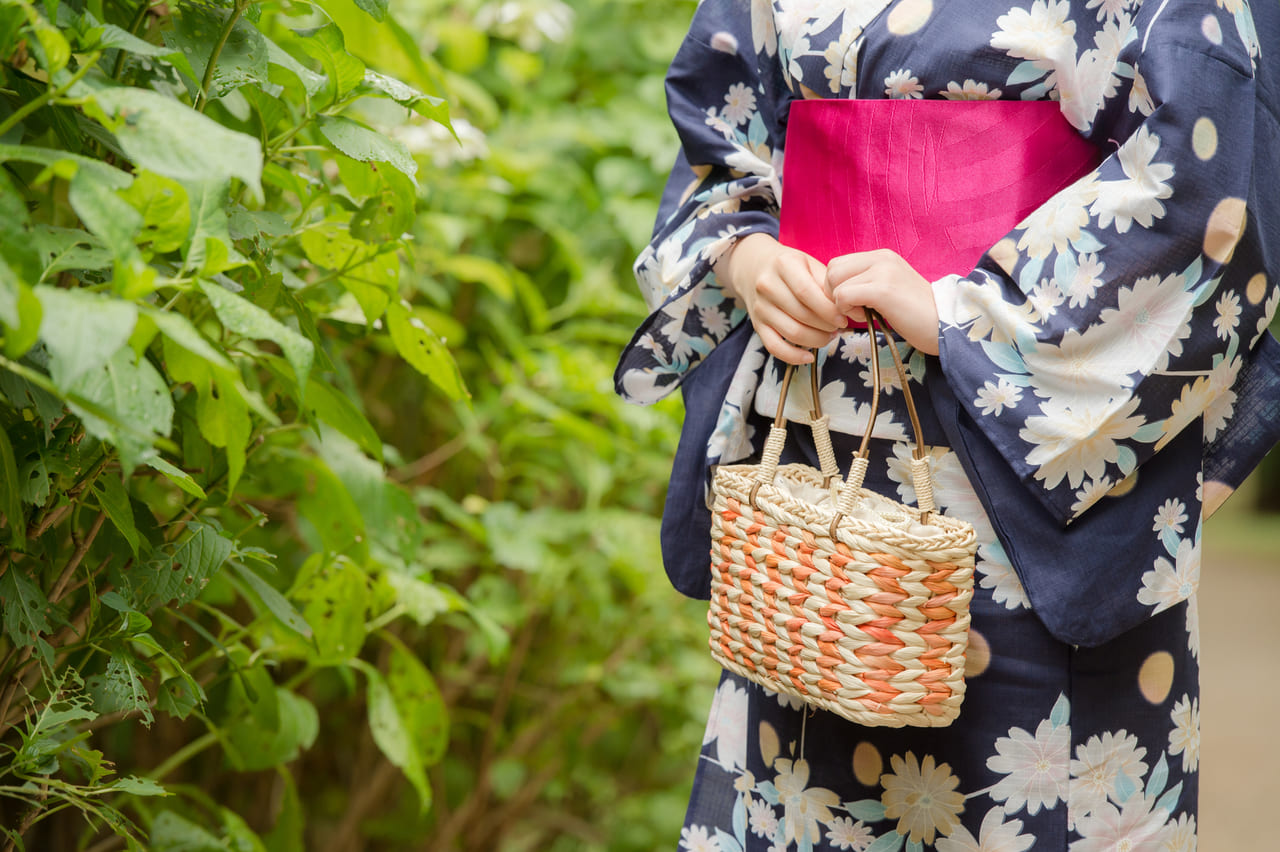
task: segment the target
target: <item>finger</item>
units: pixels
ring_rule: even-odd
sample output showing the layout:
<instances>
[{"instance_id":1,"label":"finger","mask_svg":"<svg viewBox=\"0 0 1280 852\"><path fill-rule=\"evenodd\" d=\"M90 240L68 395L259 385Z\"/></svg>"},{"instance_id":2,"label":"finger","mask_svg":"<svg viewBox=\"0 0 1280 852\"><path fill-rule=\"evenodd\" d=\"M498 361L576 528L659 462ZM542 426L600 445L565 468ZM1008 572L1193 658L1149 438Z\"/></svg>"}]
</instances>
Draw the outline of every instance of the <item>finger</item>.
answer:
<instances>
[{"instance_id":1,"label":"finger","mask_svg":"<svg viewBox=\"0 0 1280 852\"><path fill-rule=\"evenodd\" d=\"M818 348L826 346L837 329L818 328L805 324L776 306L770 304L759 305L753 319L757 327L765 326L773 330L782 338L796 346L810 348Z\"/></svg>"},{"instance_id":2,"label":"finger","mask_svg":"<svg viewBox=\"0 0 1280 852\"><path fill-rule=\"evenodd\" d=\"M866 307L882 312L885 293L880 281L872 277L870 273L865 273L839 283L833 290L833 300L837 308L842 314L847 316Z\"/></svg>"},{"instance_id":3,"label":"finger","mask_svg":"<svg viewBox=\"0 0 1280 852\"><path fill-rule=\"evenodd\" d=\"M829 262L826 271L827 284L833 289L845 280L864 274L883 261L883 251L869 251L867 252L856 252L840 256Z\"/></svg>"},{"instance_id":4,"label":"finger","mask_svg":"<svg viewBox=\"0 0 1280 852\"><path fill-rule=\"evenodd\" d=\"M797 365L811 363L814 359L812 353L806 349L795 345L785 339L774 329L768 326L757 326L757 331L767 350L776 358L787 363Z\"/></svg>"},{"instance_id":5,"label":"finger","mask_svg":"<svg viewBox=\"0 0 1280 852\"><path fill-rule=\"evenodd\" d=\"M800 263L790 262L782 264L779 271L780 277L790 298L786 299L780 293L778 300L789 312L809 325L820 328L829 327L832 331L842 325L842 318L829 294L826 284L825 267L813 258L805 257Z\"/></svg>"},{"instance_id":6,"label":"finger","mask_svg":"<svg viewBox=\"0 0 1280 852\"><path fill-rule=\"evenodd\" d=\"M809 307L787 284L780 282L774 287L768 289L766 298L761 305L766 304L772 309L806 326L830 333L843 325L843 319L833 302L820 290L821 312L816 311ZM810 286L816 289L818 285L810 283Z\"/></svg>"}]
</instances>

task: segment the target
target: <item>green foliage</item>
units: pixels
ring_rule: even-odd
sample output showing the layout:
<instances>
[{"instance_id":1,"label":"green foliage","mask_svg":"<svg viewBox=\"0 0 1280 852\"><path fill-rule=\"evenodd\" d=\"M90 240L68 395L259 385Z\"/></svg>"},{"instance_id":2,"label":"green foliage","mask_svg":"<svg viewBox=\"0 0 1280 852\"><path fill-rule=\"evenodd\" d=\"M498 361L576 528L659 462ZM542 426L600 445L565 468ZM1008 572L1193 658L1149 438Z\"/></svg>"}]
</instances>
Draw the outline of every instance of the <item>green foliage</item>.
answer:
<instances>
[{"instance_id":1,"label":"green foliage","mask_svg":"<svg viewBox=\"0 0 1280 852\"><path fill-rule=\"evenodd\" d=\"M657 565L657 509L676 430L673 408L623 409L611 395L611 363L644 309L628 278L674 146L663 116L661 74L692 8L688 0L520 0L507 4L434 0L213 0L162 5L128 0L0 0L0 834L0 848L69 849L651 849L676 835L708 690L714 672L703 651L699 606L675 599Z\"/></svg>"}]
</instances>

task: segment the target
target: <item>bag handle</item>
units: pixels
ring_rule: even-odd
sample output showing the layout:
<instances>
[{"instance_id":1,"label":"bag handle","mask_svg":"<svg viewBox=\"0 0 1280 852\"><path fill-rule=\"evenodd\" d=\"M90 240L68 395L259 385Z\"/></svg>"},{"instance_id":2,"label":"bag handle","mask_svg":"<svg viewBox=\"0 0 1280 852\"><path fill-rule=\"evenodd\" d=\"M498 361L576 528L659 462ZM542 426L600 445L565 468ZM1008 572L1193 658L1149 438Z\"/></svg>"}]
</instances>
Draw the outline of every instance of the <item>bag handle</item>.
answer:
<instances>
[{"instance_id":1,"label":"bag handle","mask_svg":"<svg viewBox=\"0 0 1280 852\"><path fill-rule=\"evenodd\" d=\"M833 539L839 523L852 510L868 469L870 440L878 413L882 386L876 337L877 331L885 334L903 392L914 437L911 466L911 472L921 523L927 523L929 515L935 511L932 479L922 437L920 422L904 366L890 329L876 311L865 309L872 347L870 361L873 389L868 422L859 447L853 458L848 475L841 486L831 530ZM784 374L776 415L767 438L750 499L753 505L760 485L773 482L786 436L785 404L795 365L789 364ZM815 442L826 486L834 478L835 462L829 434L829 418L821 412L817 373L817 350L810 372L813 406L810 423L814 431Z\"/></svg>"}]
</instances>

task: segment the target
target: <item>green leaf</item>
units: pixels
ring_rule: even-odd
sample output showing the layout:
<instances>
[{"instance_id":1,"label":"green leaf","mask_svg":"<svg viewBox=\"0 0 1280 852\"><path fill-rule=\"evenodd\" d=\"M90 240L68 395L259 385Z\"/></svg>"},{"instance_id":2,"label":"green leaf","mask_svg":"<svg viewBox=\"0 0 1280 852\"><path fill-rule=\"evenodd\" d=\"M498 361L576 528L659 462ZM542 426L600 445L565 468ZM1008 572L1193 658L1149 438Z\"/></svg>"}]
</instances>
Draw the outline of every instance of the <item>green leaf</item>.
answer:
<instances>
[{"instance_id":1,"label":"green leaf","mask_svg":"<svg viewBox=\"0 0 1280 852\"><path fill-rule=\"evenodd\" d=\"M222 841L198 825L185 819L172 811L163 811L157 815L152 824L148 850L152 852L227 852L227 848Z\"/></svg>"},{"instance_id":2,"label":"green leaf","mask_svg":"<svg viewBox=\"0 0 1280 852\"><path fill-rule=\"evenodd\" d=\"M207 499L207 495L195 480L187 473L159 456L150 456L145 459L145 464L159 472L185 492L194 497L201 499Z\"/></svg>"},{"instance_id":3,"label":"green leaf","mask_svg":"<svg viewBox=\"0 0 1280 852\"><path fill-rule=\"evenodd\" d=\"M462 609L464 605L451 590L446 591L435 585L415 577L396 572L391 572L385 575L389 584L394 590L397 605L403 607L406 614L418 624L424 626L430 623L441 614Z\"/></svg>"},{"instance_id":4,"label":"green leaf","mask_svg":"<svg viewBox=\"0 0 1280 852\"><path fill-rule=\"evenodd\" d=\"M144 305L141 309L156 325L161 333L170 341L216 369L230 371L234 369L230 361L218 350L181 314Z\"/></svg>"},{"instance_id":5,"label":"green leaf","mask_svg":"<svg viewBox=\"0 0 1280 852\"><path fill-rule=\"evenodd\" d=\"M100 507L128 543L134 556L138 556L140 540L136 527L127 489L120 477L108 471L94 481L92 489L96 496Z\"/></svg>"},{"instance_id":6,"label":"green leaf","mask_svg":"<svg viewBox=\"0 0 1280 852\"><path fill-rule=\"evenodd\" d=\"M325 76L317 74L309 69L273 41L267 38L268 62L285 69L296 76L303 86L308 96L314 96L326 83Z\"/></svg>"},{"instance_id":7,"label":"green leaf","mask_svg":"<svg viewBox=\"0 0 1280 852\"><path fill-rule=\"evenodd\" d=\"M223 97L233 90L247 84L265 84L268 80L268 64L269 50L267 41L252 23L241 17L236 22L221 47L214 70L210 98ZM166 43L180 50L187 58L198 77L197 82L202 81L215 46L233 12L229 9L187 3L176 7L181 11L173 19L173 30L164 33Z\"/></svg>"},{"instance_id":8,"label":"green leaf","mask_svg":"<svg viewBox=\"0 0 1280 852\"><path fill-rule=\"evenodd\" d=\"M388 10L389 0L355 0L356 5L372 17L375 21L382 22L385 18Z\"/></svg>"},{"instance_id":9,"label":"green leaf","mask_svg":"<svg viewBox=\"0 0 1280 852\"><path fill-rule=\"evenodd\" d=\"M256 138L229 129L173 99L144 89L126 87L101 90L93 95L126 155L139 167L184 182L225 181L239 177L256 195L261 196L262 149Z\"/></svg>"},{"instance_id":10,"label":"green leaf","mask_svg":"<svg viewBox=\"0 0 1280 852\"><path fill-rule=\"evenodd\" d=\"M411 178L417 172L417 163L403 144L344 116L320 115L318 123L321 133L341 152L354 159L364 162L387 162Z\"/></svg>"},{"instance_id":11,"label":"green leaf","mask_svg":"<svg viewBox=\"0 0 1280 852\"><path fill-rule=\"evenodd\" d=\"M82 45L82 49L88 50L97 49L121 49L134 54L153 58L171 55L174 51L169 46L152 44L113 24L103 24L96 27L96 36L93 42Z\"/></svg>"},{"instance_id":12,"label":"green leaf","mask_svg":"<svg viewBox=\"0 0 1280 852\"><path fill-rule=\"evenodd\" d=\"M400 715L405 722L411 737L417 747L424 766L431 766L443 758L448 742L448 718L445 703L431 673L404 644L391 636L387 636L392 649L386 679Z\"/></svg>"},{"instance_id":13,"label":"green leaf","mask_svg":"<svg viewBox=\"0 0 1280 852\"><path fill-rule=\"evenodd\" d=\"M275 824L269 833L263 836L263 841L269 852L306 852L304 828L306 823L305 815L292 773L283 767L279 767L279 778L282 789L279 801L279 812Z\"/></svg>"},{"instance_id":14,"label":"green leaf","mask_svg":"<svg viewBox=\"0 0 1280 852\"><path fill-rule=\"evenodd\" d=\"M366 453L382 461L383 444L376 431L353 402L327 384L312 378L308 384L306 404L311 416L328 424L353 441Z\"/></svg>"},{"instance_id":15,"label":"green leaf","mask_svg":"<svg viewBox=\"0 0 1280 852\"><path fill-rule=\"evenodd\" d=\"M24 647L34 645L38 634L50 632L51 626L48 617L50 605L42 590L21 566L11 564L0 576L0 608L3 612L4 628L14 645Z\"/></svg>"},{"instance_id":16,"label":"green leaf","mask_svg":"<svg viewBox=\"0 0 1280 852\"><path fill-rule=\"evenodd\" d=\"M134 775L130 775L122 778L110 785L108 789L113 792L125 793L130 795L150 797L157 796L167 796L171 795L163 786L154 780Z\"/></svg>"},{"instance_id":17,"label":"green leaf","mask_svg":"<svg viewBox=\"0 0 1280 852\"><path fill-rule=\"evenodd\" d=\"M28 235L42 267L37 277L42 281L47 281L57 272L68 270L84 270L95 271L108 269L112 266L114 255L98 238L83 230L62 228L45 225L35 225Z\"/></svg>"},{"instance_id":18,"label":"green leaf","mask_svg":"<svg viewBox=\"0 0 1280 852\"><path fill-rule=\"evenodd\" d=\"M394 78L372 71L366 71L362 84L370 93L384 96L407 108L452 130L449 118L449 103L443 99L425 94Z\"/></svg>"},{"instance_id":19,"label":"green leaf","mask_svg":"<svg viewBox=\"0 0 1280 852\"><path fill-rule=\"evenodd\" d=\"M229 230L228 203L228 183L224 181L204 181L185 184L191 203L191 215L192 227L183 267L184 272L193 270L206 277L247 262L234 248Z\"/></svg>"},{"instance_id":20,"label":"green leaf","mask_svg":"<svg viewBox=\"0 0 1280 852\"><path fill-rule=\"evenodd\" d=\"M26 519L22 506L20 481L12 445L4 428L0 428L0 515L5 518L11 545L14 549L21 551L25 549L26 539Z\"/></svg>"},{"instance_id":21,"label":"green leaf","mask_svg":"<svg viewBox=\"0 0 1280 852\"><path fill-rule=\"evenodd\" d=\"M185 719L203 702L203 694L185 678L180 676L176 676L168 679L162 683L157 695L157 706L161 711L179 719Z\"/></svg>"},{"instance_id":22,"label":"green leaf","mask_svg":"<svg viewBox=\"0 0 1280 852\"><path fill-rule=\"evenodd\" d=\"M55 385L65 391L74 385L77 379L95 369L99 369L125 346L137 320L137 310L132 303L80 290L66 290L45 286L35 287L35 293L41 304L43 317L39 333L50 351L50 373Z\"/></svg>"},{"instance_id":23,"label":"green leaf","mask_svg":"<svg viewBox=\"0 0 1280 852\"><path fill-rule=\"evenodd\" d=\"M114 444L120 454L122 467L127 474L154 453L152 442L155 436L167 436L171 429L174 410L168 387L161 375L146 358L135 359L132 351L126 347L120 349L103 365L80 376L66 388L69 406L81 419L90 434Z\"/></svg>"},{"instance_id":24,"label":"green leaf","mask_svg":"<svg viewBox=\"0 0 1280 852\"><path fill-rule=\"evenodd\" d=\"M460 400L469 397L456 363L445 345L421 321L411 315L406 303L396 303L389 307L386 314L389 332L396 349L413 368L427 377L451 399Z\"/></svg>"},{"instance_id":25,"label":"green leaf","mask_svg":"<svg viewBox=\"0 0 1280 852\"><path fill-rule=\"evenodd\" d=\"M340 100L363 81L366 65L346 51L344 38L340 29L333 22L316 29L296 31L299 38L296 42L297 46L320 62L334 91L334 101Z\"/></svg>"},{"instance_id":26,"label":"green leaf","mask_svg":"<svg viewBox=\"0 0 1280 852\"><path fill-rule=\"evenodd\" d=\"M279 345L293 368L300 388L305 387L314 357L314 349L312 343L297 332L285 326L267 312L241 297L216 284L201 281L200 286L214 308L219 320L228 330L249 338L270 340Z\"/></svg>"},{"instance_id":27,"label":"green leaf","mask_svg":"<svg viewBox=\"0 0 1280 852\"><path fill-rule=\"evenodd\" d=\"M371 667L364 667L368 682L367 693L369 727L375 743L391 763L400 768L418 793L421 812L425 812L430 806L432 795L421 752L410 731L408 722L402 715L393 693L380 673Z\"/></svg>"},{"instance_id":28,"label":"green leaf","mask_svg":"<svg viewBox=\"0 0 1280 852\"><path fill-rule=\"evenodd\" d=\"M209 580L222 566L232 551L232 543L209 525L193 523L194 531L179 543L147 562L130 570L130 578L138 582L133 591L133 598L142 610L168 604L183 606L197 597Z\"/></svg>"},{"instance_id":29,"label":"green leaf","mask_svg":"<svg viewBox=\"0 0 1280 852\"><path fill-rule=\"evenodd\" d=\"M397 255L355 237L339 223L327 223L318 227L308 229L300 235L299 241L309 260L319 266L341 272L339 282L356 298L368 324L381 315L398 289L399 273L399 260Z\"/></svg>"},{"instance_id":30,"label":"green leaf","mask_svg":"<svg viewBox=\"0 0 1280 852\"><path fill-rule=\"evenodd\" d=\"M251 569L236 562L231 562L232 568L245 582L271 613L283 625L306 639L312 638L313 632L309 624L288 600L273 586Z\"/></svg>"},{"instance_id":31,"label":"green leaf","mask_svg":"<svg viewBox=\"0 0 1280 852\"><path fill-rule=\"evenodd\" d=\"M242 716L224 729L233 763L242 771L254 771L266 769L297 759L301 752L313 745L319 731L319 717L315 706L306 699L285 688L274 685L268 676L255 680L260 700L251 704L250 713Z\"/></svg>"},{"instance_id":32,"label":"green leaf","mask_svg":"<svg viewBox=\"0 0 1280 852\"><path fill-rule=\"evenodd\" d=\"M100 715L121 712L137 713L148 728L154 719L144 681L146 676L139 662L130 655L123 653L112 653L104 673L89 677L86 681L86 690L93 699L95 709Z\"/></svg>"},{"instance_id":33,"label":"green leaf","mask_svg":"<svg viewBox=\"0 0 1280 852\"><path fill-rule=\"evenodd\" d=\"M80 170L70 182L69 199L73 208L91 232L102 240L117 262L128 264L136 259L140 261L140 255L134 243L134 236L143 225L143 217L108 184L101 182L93 172ZM126 292L121 279L115 282L117 292Z\"/></svg>"},{"instance_id":34,"label":"green leaf","mask_svg":"<svg viewBox=\"0 0 1280 852\"><path fill-rule=\"evenodd\" d=\"M138 174L130 188L121 195L142 217L142 229L138 237L139 244L150 244L151 249L159 253L167 253L179 249L187 240L191 226L190 202L185 188L177 182L149 171L143 171Z\"/></svg>"},{"instance_id":35,"label":"green leaf","mask_svg":"<svg viewBox=\"0 0 1280 852\"><path fill-rule=\"evenodd\" d=\"M317 650L313 665L344 664L358 654L364 642L367 630L365 625L369 596L365 573L356 563L342 555L326 562L322 554L315 554L305 562L292 596L304 604L303 618L313 629Z\"/></svg>"}]
</instances>

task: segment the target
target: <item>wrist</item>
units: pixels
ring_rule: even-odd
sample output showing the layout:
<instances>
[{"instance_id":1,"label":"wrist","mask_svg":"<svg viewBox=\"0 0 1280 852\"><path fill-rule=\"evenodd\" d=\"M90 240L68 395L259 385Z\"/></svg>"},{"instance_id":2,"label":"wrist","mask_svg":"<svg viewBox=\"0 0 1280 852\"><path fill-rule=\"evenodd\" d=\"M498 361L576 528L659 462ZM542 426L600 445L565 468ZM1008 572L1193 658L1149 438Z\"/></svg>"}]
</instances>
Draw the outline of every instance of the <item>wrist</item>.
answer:
<instances>
[{"instance_id":1,"label":"wrist","mask_svg":"<svg viewBox=\"0 0 1280 852\"><path fill-rule=\"evenodd\" d=\"M751 278L760 267L764 256L779 245L774 237L765 232L752 232L736 239L720 256L713 265L713 270L721 287L727 294L740 299L748 288Z\"/></svg>"}]
</instances>

